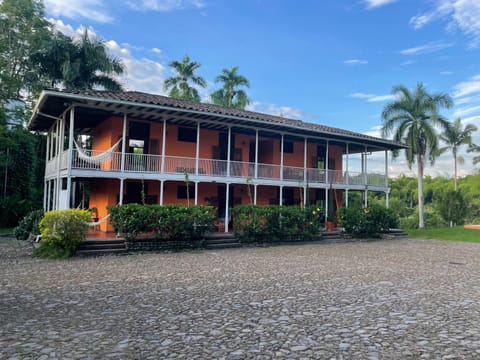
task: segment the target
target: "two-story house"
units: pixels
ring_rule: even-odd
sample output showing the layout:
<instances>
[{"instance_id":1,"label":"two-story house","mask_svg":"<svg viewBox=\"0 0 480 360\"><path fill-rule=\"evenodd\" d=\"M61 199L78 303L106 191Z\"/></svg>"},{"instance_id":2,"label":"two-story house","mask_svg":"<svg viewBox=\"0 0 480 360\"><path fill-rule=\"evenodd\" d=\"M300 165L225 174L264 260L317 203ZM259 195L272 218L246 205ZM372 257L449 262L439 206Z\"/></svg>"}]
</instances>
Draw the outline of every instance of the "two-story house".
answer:
<instances>
[{"instance_id":1,"label":"two-story house","mask_svg":"<svg viewBox=\"0 0 480 360\"><path fill-rule=\"evenodd\" d=\"M225 231L229 231L232 207L237 204L320 204L326 213L348 204L348 191L385 191L388 204L388 151L404 148L403 144L332 127L275 116L202 103L197 103L137 92L72 91L44 90L40 96L28 125L30 130L47 132L47 140L44 203L45 210L85 207L96 208L100 219L107 215L107 206L136 202L165 204L172 203L209 204L217 207L219 220L225 222ZM381 173L368 173L368 155L374 152L384 152L385 171ZM349 171L349 157L361 153L361 171ZM99 226L104 232L112 228L107 221Z\"/></svg>"}]
</instances>

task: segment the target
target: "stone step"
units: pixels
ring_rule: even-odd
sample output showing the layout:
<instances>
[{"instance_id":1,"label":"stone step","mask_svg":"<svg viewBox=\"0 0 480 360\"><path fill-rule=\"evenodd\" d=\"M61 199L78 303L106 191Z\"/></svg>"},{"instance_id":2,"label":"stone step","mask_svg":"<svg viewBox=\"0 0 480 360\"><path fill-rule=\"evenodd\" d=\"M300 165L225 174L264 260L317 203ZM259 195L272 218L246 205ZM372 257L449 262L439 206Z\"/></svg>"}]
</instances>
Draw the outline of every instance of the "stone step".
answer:
<instances>
[{"instance_id":1,"label":"stone step","mask_svg":"<svg viewBox=\"0 0 480 360\"><path fill-rule=\"evenodd\" d=\"M125 247L122 249L94 249L82 250L78 250L75 252L75 256L83 257L86 256L97 256L118 255L123 255L128 254L128 252Z\"/></svg>"},{"instance_id":2,"label":"stone step","mask_svg":"<svg viewBox=\"0 0 480 360\"><path fill-rule=\"evenodd\" d=\"M226 242L224 243L214 243L208 244L206 245L206 249L220 249L233 248L237 248L241 247L241 244L237 242Z\"/></svg>"}]
</instances>

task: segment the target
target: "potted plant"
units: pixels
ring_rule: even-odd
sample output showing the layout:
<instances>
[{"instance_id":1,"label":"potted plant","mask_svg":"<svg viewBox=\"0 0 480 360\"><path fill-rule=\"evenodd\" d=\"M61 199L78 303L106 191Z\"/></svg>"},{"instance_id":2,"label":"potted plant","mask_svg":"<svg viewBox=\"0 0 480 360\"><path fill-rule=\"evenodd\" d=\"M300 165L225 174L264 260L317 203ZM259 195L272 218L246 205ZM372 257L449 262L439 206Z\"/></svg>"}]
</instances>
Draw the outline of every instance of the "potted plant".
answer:
<instances>
[{"instance_id":1,"label":"potted plant","mask_svg":"<svg viewBox=\"0 0 480 360\"><path fill-rule=\"evenodd\" d=\"M333 215L330 214L326 216L325 227L327 232L331 232L335 230L336 226Z\"/></svg>"}]
</instances>

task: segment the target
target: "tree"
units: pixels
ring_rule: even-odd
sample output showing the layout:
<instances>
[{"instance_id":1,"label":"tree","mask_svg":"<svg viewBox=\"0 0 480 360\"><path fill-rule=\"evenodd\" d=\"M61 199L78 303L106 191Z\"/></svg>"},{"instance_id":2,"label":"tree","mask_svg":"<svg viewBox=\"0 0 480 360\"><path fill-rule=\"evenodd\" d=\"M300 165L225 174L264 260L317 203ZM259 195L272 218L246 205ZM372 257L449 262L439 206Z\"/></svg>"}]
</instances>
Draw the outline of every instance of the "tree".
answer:
<instances>
[{"instance_id":1,"label":"tree","mask_svg":"<svg viewBox=\"0 0 480 360\"><path fill-rule=\"evenodd\" d=\"M405 143L409 147L405 150L406 154L406 158L410 168L413 164L417 162L419 221L419 228L424 228L424 210L423 181L425 161L429 160L433 164L438 151L438 141L435 126L439 126L445 130L448 126L449 122L439 115L438 110L441 107L449 108L453 105L453 101L449 95L443 93L429 94L423 85L420 82L413 93L403 85L393 87L392 93L397 97L394 101L387 104L382 113L383 124L382 129L382 135L385 137L393 134L393 140ZM394 156L399 155L394 152Z\"/></svg>"},{"instance_id":2,"label":"tree","mask_svg":"<svg viewBox=\"0 0 480 360\"><path fill-rule=\"evenodd\" d=\"M249 87L250 84L247 78L238 74L238 65L229 70L224 68L221 74L216 77L215 82L222 82L223 84L222 88L214 92L211 96L213 103L222 106L244 109L249 103L248 97L245 91L237 88L244 86Z\"/></svg>"},{"instance_id":3,"label":"tree","mask_svg":"<svg viewBox=\"0 0 480 360\"><path fill-rule=\"evenodd\" d=\"M11 100L23 100L33 91L38 90L39 86L38 84L37 69L31 64L31 56L40 50L51 33L51 26L45 18L45 13L42 1L38 0L4 0L0 2L0 104L2 107Z\"/></svg>"},{"instance_id":4,"label":"tree","mask_svg":"<svg viewBox=\"0 0 480 360\"><path fill-rule=\"evenodd\" d=\"M195 74L195 72L201 65L200 63L191 61L188 55L185 55L181 62L177 61L173 61L169 63L169 66L173 68L176 74L176 75L169 78L164 81L164 90L169 90L169 96L174 98L200 102L200 97L198 91L194 86L190 86L190 82L200 87L205 88L206 86L206 82L202 77Z\"/></svg>"},{"instance_id":5,"label":"tree","mask_svg":"<svg viewBox=\"0 0 480 360\"><path fill-rule=\"evenodd\" d=\"M122 90L122 87L118 81L113 78L113 76L122 74L124 70L123 65L120 60L114 58L108 55L104 41L94 36L90 36L86 28L80 39L74 40L66 56L66 60L61 65L63 85L68 89L91 89L95 87L100 87L107 90L116 91Z\"/></svg>"},{"instance_id":6,"label":"tree","mask_svg":"<svg viewBox=\"0 0 480 360\"><path fill-rule=\"evenodd\" d=\"M449 150L451 151L454 159L454 190L457 191L457 162L463 165L464 158L457 155L458 148L463 145L467 145L472 146L472 141L471 134L476 131L477 131L477 127L471 124L469 124L462 129L461 119L459 117L451 126L447 127L443 133L439 137L446 145L438 150L438 153L441 154Z\"/></svg>"},{"instance_id":7,"label":"tree","mask_svg":"<svg viewBox=\"0 0 480 360\"><path fill-rule=\"evenodd\" d=\"M480 153L480 146L475 144L471 144L468 149L467 152L473 152ZM473 163L474 165L478 163L480 163L480 154L479 156L475 156L473 159Z\"/></svg>"},{"instance_id":8,"label":"tree","mask_svg":"<svg viewBox=\"0 0 480 360\"><path fill-rule=\"evenodd\" d=\"M465 199L461 193L456 190L452 191L442 191L436 204L438 210L440 215L447 224L450 224L450 226L458 224L463 224L466 216L467 215L468 205Z\"/></svg>"}]
</instances>

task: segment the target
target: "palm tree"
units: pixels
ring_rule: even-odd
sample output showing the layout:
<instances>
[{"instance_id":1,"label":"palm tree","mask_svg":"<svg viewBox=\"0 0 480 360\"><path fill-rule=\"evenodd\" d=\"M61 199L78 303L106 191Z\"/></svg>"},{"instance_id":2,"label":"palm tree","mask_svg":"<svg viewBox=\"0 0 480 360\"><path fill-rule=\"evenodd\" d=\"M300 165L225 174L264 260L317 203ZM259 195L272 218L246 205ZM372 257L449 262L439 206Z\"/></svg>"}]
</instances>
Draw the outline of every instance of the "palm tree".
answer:
<instances>
[{"instance_id":1,"label":"palm tree","mask_svg":"<svg viewBox=\"0 0 480 360\"><path fill-rule=\"evenodd\" d=\"M451 150L454 160L454 190L457 191L457 163L464 164L464 159L462 156L458 156L457 152L459 147L463 145L467 145L472 146L472 141L471 134L476 131L477 131L477 127L469 123L465 128L462 128L461 119L457 118L453 124L447 128L445 130L439 137L446 145L438 150L438 153L441 154L448 150Z\"/></svg>"},{"instance_id":2,"label":"palm tree","mask_svg":"<svg viewBox=\"0 0 480 360\"><path fill-rule=\"evenodd\" d=\"M164 81L164 89L166 90L170 89L169 96L175 98L200 102L200 97L197 89L189 84L189 81L198 86L204 88L206 87L206 81L200 76L195 75L195 71L201 66L201 64L190 60L189 56L185 55L181 62L177 61L173 61L168 64L176 71L176 75L169 78Z\"/></svg>"},{"instance_id":3,"label":"palm tree","mask_svg":"<svg viewBox=\"0 0 480 360\"><path fill-rule=\"evenodd\" d=\"M382 135L385 137L393 134L394 141L404 142L408 147L406 150L406 158L410 168L416 161L418 173L418 195L419 217L419 228L424 228L424 208L423 185L424 166L427 159L433 164L438 151L438 141L435 126L439 126L444 129L448 128L449 124L447 120L440 116L438 112L439 107L449 108L453 105L453 101L449 95L443 93L429 94L426 90L423 84L419 83L413 93L403 85L393 87L392 93L396 96L396 100L386 105L382 113L383 124L382 129ZM394 156L399 155L394 152Z\"/></svg>"},{"instance_id":4,"label":"palm tree","mask_svg":"<svg viewBox=\"0 0 480 360\"><path fill-rule=\"evenodd\" d=\"M480 146L475 144L471 144L468 149L467 152L473 152L480 153ZM479 156L475 156L473 159L473 164L476 165L478 163L480 163L480 154Z\"/></svg>"},{"instance_id":5,"label":"palm tree","mask_svg":"<svg viewBox=\"0 0 480 360\"><path fill-rule=\"evenodd\" d=\"M249 100L245 91L237 88L243 86L249 87L250 84L247 78L238 74L238 65L229 70L224 68L221 74L216 77L215 81L224 83L223 84L222 88L216 91L211 95L213 103L219 105L236 108L243 109L249 104Z\"/></svg>"}]
</instances>

